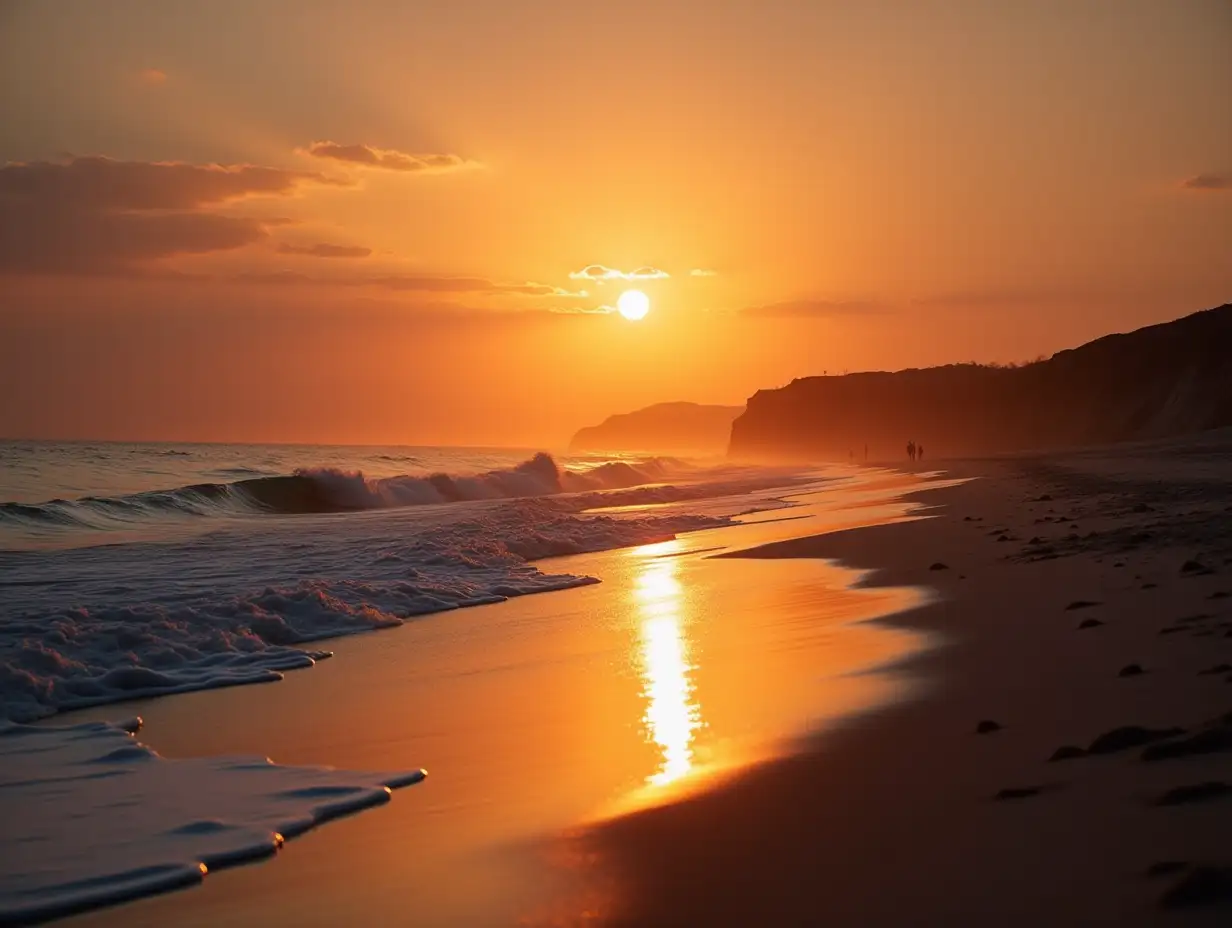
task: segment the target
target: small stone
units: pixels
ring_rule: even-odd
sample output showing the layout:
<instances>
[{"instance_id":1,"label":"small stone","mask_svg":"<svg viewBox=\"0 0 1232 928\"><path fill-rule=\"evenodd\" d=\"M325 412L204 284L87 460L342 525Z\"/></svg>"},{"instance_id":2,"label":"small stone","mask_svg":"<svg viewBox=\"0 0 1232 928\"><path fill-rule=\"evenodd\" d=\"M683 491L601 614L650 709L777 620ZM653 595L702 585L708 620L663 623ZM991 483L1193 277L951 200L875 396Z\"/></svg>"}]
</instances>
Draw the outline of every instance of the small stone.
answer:
<instances>
[{"instance_id":1,"label":"small stone","mask_svg":"<svg viewBox=\"0 0 1232 928\"><path fill-rule=\"evenodd\" d=\"M1012 800L1032 797L1038 795L1041 791L1042 787L1021 787L1019 788L1002 788L994 797L996 801Z\"/></svg>"},{"instance_id":2,"label":"small stone","mask_svg":"<svg viewBox=\"0 0 1232 928\"><path fill-rule=\"evenodd\" d=\"M1185 730L1180 728L1152 729L1132 725L1118 727L1100 735L1092 741L1087 750L1092 754L1108 754L1146 745L1185 734Z\"/></svg>"},{"instance_id":3,"label":"small stone","mask_svg":"<svg viewBox=\"0 0 1232 928\"><path fill-rule=\"evenodd\" d=\"M1049 762L1055 762L1086 757L1088 752L1080 747L1072 745L1062 745L1055 750L1049 760Z\"/></svg>"},{"instance_id":4,"label":"small stone","mask_svg":"<svg viewBox=\"0 0 1232 928\"><path fill-rule=\"evenodd\" d=\"M1090 618L1084 620L1077 626L1078 630L1082 630L1101 626L1106 624L1098 619Z\"/></svg>"},{"instance_id":5,"label":"small stone","mask_svg":"<svg viewBox=\"0 0 1232 928\"><path fill-rule=\"evenodd\" d=\"M1073 611L1081 609L1089 608L1101 605L1099 602L1093 601L1078 600L1070 603L1065 607L1065 611Z\"/></svg>"},{"instance_id":6,"label":"small stone","mask_svg":"<svg viewBox=\"0 0 1232 928\"><path fill-rule=\"evenodd\" d=\"M1226 753L1232 751L1232 730L1227 727L1217 727L1204 730L1184 739L1149 745L1142 752L1142 760L1150 762L1215 753Z\"/></svg>"},{"instance_id":7,"label":"small stone","mask_svg":"<svg viewBox=\"0 0 1232 928\"><path fill-rule=\"evenodd\" d=\"M1204 670L1199 671L1199 675L1212 675L1223 674L1232 672L1232 665L1225 663L1220 663Z\"/></svg>"},{"instance_id":8,"label":"small stone","mask_svg":"<svg viewBox=\"0 0 1232 928\"><path fill-rule=\"evenodd\" d=\"M1226 903L1232 900L1232 868L1223 867L1199 866L1192 869L1166 892L1160 899L1160 907L1167 909L1177 909L1203 907Z\"/></svg>"},{"instance_id":9,"label":"small stone","mask_svg":"<svg viewBox=\"0 0 1232 928\"><path fill-rule=\"evenodd\" d=\"M929 569L931 571L938 571L949 570L948 565L941 562L934 562Z\"/></svg>"},{"instance_id":10,"label":"small stone","mask_svg":"<svg viewBox=\"0 0 1232 928\"><path fill-rule=\"evenodd\" d=\"M1132 663L1123 667L1118 673L1118 677L1131 677L1141 675L1146 672L1140 664Z\"/></svg>"},{"instance_id":11,"label":"small stone","mask_svg":"<svg viewBox=\"0 0 1232 928\"><path fill-rule=\"evenodd\" d=\"M985 719L978 722L976 729L976 734L984 734L996 732L1002 729L1002 725L994 720Z\"/></svg>"},{"instance_id":12,"label":"small stone","mask_svg":"<svg viewBox=\"0 0 1232 928\"><path fill-rule=\"evenodd\" d=\"M1169 790L1157 797L1153 804L1164 806L1203 802L1225 797L1232 792L1232 787L1222 781L1209 781L1201 783L1177 787Z\"/></svg>"}]
</instances>

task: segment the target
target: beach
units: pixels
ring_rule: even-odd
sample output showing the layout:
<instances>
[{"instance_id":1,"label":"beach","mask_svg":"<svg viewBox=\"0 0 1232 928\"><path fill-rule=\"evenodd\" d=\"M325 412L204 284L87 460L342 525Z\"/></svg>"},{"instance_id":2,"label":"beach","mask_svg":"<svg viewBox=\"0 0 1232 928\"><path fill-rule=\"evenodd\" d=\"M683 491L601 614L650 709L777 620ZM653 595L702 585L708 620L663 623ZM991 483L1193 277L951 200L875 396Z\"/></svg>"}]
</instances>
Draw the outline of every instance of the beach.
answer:
<instances>
[{"instance_id":1,"label":"beach","mask_svg":"<svg viewBox=\"0 0 1232 928\"><path fill-rule=\"evenodd\" d=\"M1185 442L948 463L921 475L868 470L862 483L792 500L794 508L757 512L744 525L683 534L677 541L552 560L550 570L601 576L603 583L428 617L390 631L336 640L336 658L268 687L238 687L123 705L146 718L143 739L168 757L260 753L283 762L370 770L426 766L430 777L382 809L337 821L289 843L273 861L209 874L202 886L68 919L70 926L261 924L681 924L1010 925L1221 924L1227 918L1232 741L1223 723L1232 675L1232 598L1227 435ZM116 705L65 718L117 718Z\"/></svg>"},{"instance_id":2,"label":"beach","mask_svg":"<svg viewBox=\"0 0 1232 928\"><path fill-rule=\"evenodd\" d=\"M1226 434L1161 445L958 464L952 470L981 477L929 497L945 506L938 518L829 535L746 552L744 556L836 558L847 564L880 566L872 583L929 586L938 599L894 618L894 624L944 638L945 646L921 652L908 666L931 683L909 700L801 742L791 756L770 761L703 795L624 818L584 835L580 846L620 891L618 906L598 921L613 924L1075 925L1226 924L1229 900L1227 836L1232 806L1225 801L1232 769L1227 723L1232 628L1229 446Z\"/></svg>"},{"instance_id":3,"label":"beach","mask_svg":"<svg viewBox=\"0 0 1232 928\"><path fill-rule=\"evenodd\" d=\"M718 551L796 537L804 533L916 517L924 508L901 495L923 479L889 470L868 470L790 499L791 508L760 509L735 526L685 534L674 541L537 562L547 572L598 576L600 583L424 617L387 631L332 640L333 658L269 686L228 688L101 707L52 720L56 724L140 714L146 721L140 738L167 758L257 754L285 764L325 764L351 770L429 769L429 778L379 809L335 821L290 842L272 861L210 873L199 887L70 918L71 925L337 924L353 918L369 924L493 925L550 919L588 890L589 875L574 872L560 854L560 834L695 790L785 749L799 733L834 724L849 714L907 696L916 681L890 668L928 642L923 636L862 621L916 606L925 594L909 587L854 589L861 573L817 560L729 561L709 557Z\"/></svg>"}]
</instances>

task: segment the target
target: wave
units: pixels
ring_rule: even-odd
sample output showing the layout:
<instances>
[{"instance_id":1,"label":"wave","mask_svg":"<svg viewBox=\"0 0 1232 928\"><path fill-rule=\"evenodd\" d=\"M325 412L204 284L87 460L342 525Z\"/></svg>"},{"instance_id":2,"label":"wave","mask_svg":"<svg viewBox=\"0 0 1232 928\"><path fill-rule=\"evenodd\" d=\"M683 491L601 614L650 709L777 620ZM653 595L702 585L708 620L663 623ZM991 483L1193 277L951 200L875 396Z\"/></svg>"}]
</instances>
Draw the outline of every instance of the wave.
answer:
<instances>
[{"instance_id":1,"label":"wave","mask_svg":"<svg viewBox=\"0 0 1232 928\"><path fill-rule=\"evenodd\" d=\"M86 497L75 500L57 499L38 504L0 503L0 525L98 528L171 517L276 514L288 515L332 513L485 500L525 498L621 489L657 484L670 477L687 475L692 469L682 461L668 458L651 458L634 462L609 461L573 470L561 468L549 453L541 452L511 468L470 475L434 474L371 478L360 472L331 468L302 468L289 475L247 476L248 468L234 468L234 475L244 478L229 482L196 484L163 491L150 491L119 497Z\"/></svg>"}]
</instances>

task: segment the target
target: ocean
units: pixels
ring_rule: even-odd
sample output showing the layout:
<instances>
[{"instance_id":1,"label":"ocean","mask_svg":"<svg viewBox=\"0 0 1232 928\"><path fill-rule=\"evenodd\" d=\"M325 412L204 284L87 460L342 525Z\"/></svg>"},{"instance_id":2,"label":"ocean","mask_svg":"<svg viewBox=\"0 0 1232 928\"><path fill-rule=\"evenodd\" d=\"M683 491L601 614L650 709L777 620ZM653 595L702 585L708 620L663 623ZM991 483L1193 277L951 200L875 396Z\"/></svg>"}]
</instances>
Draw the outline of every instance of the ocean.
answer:
<instances>
[{"instance_id":1,"label":"ocean","mask_svg":"<svg viewBox=\"0 0 1232 928\"><path fill-rule=\"evenodd\" d=\"M548 558L668 540L679 532L724 525L735 512L777 504L749 496L813 478L712 462L628 455L559 457L524 450L463 448L4 442L0 455L0 718L23 722L109 701L277 679L286 670L310 666L329 652L304 646L340 635L394 626L418 616L597 582L591 577L553 572Z\"/></svg>"}]
</instances>

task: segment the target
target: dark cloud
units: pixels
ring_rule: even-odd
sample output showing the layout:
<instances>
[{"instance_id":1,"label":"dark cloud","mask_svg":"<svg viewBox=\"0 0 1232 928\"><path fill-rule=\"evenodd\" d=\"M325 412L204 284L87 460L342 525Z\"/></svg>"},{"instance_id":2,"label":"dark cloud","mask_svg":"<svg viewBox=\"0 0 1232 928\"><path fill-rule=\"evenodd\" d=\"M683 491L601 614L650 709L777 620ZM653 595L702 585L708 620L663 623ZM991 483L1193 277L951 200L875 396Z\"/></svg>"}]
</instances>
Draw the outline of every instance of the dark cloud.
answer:
<instances>
[{"instance_id":1,"label":"dark cloud","mask_svg":"<svg viewBox=\"0 0 1232 928\"><path fill-rule=\"evenodd\" d=\"M309 145L305 151L315 157L335 160L357 165L402 172L441 173L470 167L474 164L454 154L412 154L390 149L382 149L362 144L341 144L330 141L317 141Z\"/></svg>"},{"instance_id":2,"label":"dark cloud","mask_svg":"<svg viewBox=\"0 0 1232 928\"><path fill-rule=\"evenodd\" d=\"M320 174L249 165L230 166L161 162L121 162L102 157L76 157L65 163L37 162L0 165L0 202L33 203L43 207L67 206L75 210L183 210L218 204L255 195L286 196L305 183L344 185L350 182L327 178Z\"/></svg>"},{"instance_id":3,"label":"dark cloud","mask_svg":"<svg viewBox=\"0 0 1232 928\"><path fill-rule=\"evenodd\" d=\"M1232 190L1232 177L1223 174L1203 173L1189 178L1182 182L1181 186L1186 189L1205 191L1219 191Z\"/></svg>"},{"instance_id":4,"label":"dark cloud","mask_svg":"<svg viewBox=\"0 0 1232 928\"><path fill-rule=\"evenodd\" d=\"M865 301L794 300L744 308L741 313L745 316L763 318L821 318L875 312L885 309L882 304Z\"/></svg>"},{"instance_id":5,"label":"dark cloud","mask_svg":"<svg viewBox=\"0 0 1232 928\"><path fill-rule=\"evenodd\" d=\"M326 243L319 243L308 245L300 245L284 243L278 246L278 253L285 254L324 258L363 258L371 255L372 249L362 246L351 246Z\"/></svg>"},{"instance_id":6,"label":"dark cloud","mask_svg":"<svg viewBox=\"0 0 1232 928\"><path fill-rule=\"evenodd\" d=\"M207 208L251 196L290 196L302 185L339 183L321 175L266 167L116 161L101 157L82 157L63 162L10 163L0 166L0 273L134 273L146 262L179 254L196 254L238 248L267 238L266 223L256 218L227 216L209 212Z\"/></svg>"}]
</instances>

